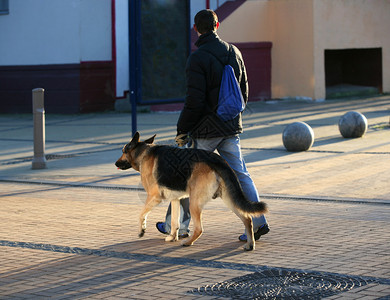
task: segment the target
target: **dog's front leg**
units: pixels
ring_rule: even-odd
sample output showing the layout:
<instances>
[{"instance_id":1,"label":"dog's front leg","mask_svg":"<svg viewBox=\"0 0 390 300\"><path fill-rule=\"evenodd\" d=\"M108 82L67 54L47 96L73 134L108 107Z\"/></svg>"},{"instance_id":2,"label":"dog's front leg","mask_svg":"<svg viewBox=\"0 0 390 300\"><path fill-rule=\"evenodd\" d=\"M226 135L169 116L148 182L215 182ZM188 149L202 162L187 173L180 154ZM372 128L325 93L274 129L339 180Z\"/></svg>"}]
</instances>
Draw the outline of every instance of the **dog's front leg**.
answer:
<instances>
[{"instance_id":1,"label":"dog's front leg","mask_svg":"<svg viewBox=\"0 0 390 300\"><path fill-rule=\"evenodd\" d=\"M198 198L194 197L196 196L192 194L190 197L191 201L190 202L190 213L193 223L193 227L194 229L192 235L187 239L182 242L182 246L190 246L201 236L203 232L202 217L202 210L203 202L198 200Z\"/></svg>"},{"instance_id":2,"label":"dog's front leg","mask_svg":"<svg viewBox=\"0 0 390 300\"><path fill-rule=\"evenodd\" d=\"M154 207L160 203L161 203L161 199L159 197L153 196L148 195L146 200L145 205L140 215L139 220L140 227L139 232L139 237L143 237L145 233L146 229L146 225L147 217L150 212Z\"/></svg>"},{"instance_id":3,"label":"dog's front leg","mask_svg":"<svg viewBox=\"0 0 390 300\"><path fill-rule=\"evenodd\" d=\"M180 199L176 199L171 201L171 230L170 235L168 235L165 239L165 241L169 242L178 241L178 237L180 222L179 218L180 218Z\"/></svg>"}]
</instances>

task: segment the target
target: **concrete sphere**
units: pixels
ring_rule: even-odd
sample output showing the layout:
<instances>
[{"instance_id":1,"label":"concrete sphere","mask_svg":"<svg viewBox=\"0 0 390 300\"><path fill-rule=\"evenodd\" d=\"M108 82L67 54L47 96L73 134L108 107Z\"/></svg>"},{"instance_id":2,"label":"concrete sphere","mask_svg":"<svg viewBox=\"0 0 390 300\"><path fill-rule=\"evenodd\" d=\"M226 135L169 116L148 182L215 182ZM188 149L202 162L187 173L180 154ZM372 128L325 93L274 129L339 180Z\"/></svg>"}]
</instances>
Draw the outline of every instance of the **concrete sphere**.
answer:
<instances>
[{"instance_id":1,"label":"concrete sphere","mask_svg":"<svg viewBox=\"0 0 390 300\"><path fill-rule=\"evenodd\" d=\"M358 112L354 111L350 111L343 115L339 120L339 130L341 134L344 138L356 138L361 137L365 134L367 130L368 124L366 117L362 114Z\"/></svg>"},{"instance_id":2,"label":"concrete sphere","mask_svg":"<svg viewBox=\"0 0 390 300\"><path fill-rule=\"evenodd\" d=\"M314 133L311 127L307 124L303 122L295 122L290 124L284 129L283 134L283 143L285 147L288 151L305 151L309 149L313 145L314 141Z\"/></svg>"}]
</instances>

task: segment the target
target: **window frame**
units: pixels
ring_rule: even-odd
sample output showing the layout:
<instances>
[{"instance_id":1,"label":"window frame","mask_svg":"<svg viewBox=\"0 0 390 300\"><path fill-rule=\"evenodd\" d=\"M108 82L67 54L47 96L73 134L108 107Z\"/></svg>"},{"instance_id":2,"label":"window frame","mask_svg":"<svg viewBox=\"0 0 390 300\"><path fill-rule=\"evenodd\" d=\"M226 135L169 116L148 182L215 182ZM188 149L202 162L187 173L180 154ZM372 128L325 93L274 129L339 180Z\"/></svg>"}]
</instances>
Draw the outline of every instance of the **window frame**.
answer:
<instances>
[{"instance_id":1,"label":"window frame","mask_svg":"<svg viewBox=\"0 0 390 300\"><path fill-rule=\"evenodd\" d=\"M8 15L9 13L9 0L0 0L0 15Z\"/></svg>"}]
</instances>

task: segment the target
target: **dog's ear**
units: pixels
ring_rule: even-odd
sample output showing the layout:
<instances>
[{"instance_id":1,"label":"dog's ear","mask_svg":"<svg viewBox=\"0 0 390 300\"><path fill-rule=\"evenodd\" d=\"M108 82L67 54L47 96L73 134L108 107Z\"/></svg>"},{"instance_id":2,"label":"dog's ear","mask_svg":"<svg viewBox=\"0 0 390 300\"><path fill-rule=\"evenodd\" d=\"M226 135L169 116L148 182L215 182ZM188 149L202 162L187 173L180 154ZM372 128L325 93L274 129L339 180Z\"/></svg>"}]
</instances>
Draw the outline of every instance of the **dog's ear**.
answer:
<instances>
[{"instance_id":1,"label":"dog's ear","mask_svg":"<svg viewBox=\"0 0 390 300\"><path fill-rule=\"evenodd\" d=\"M156 136L156 134L144 141L146 144L152 144L153 143Z\"/></svg>"},{"instance_id":2,"label":"dog's ear","mask_svg":"<svg viewBox=\"0 0 390 300\"><path fill-rule=\"evenodd\" d=\"M137 145L139 143L140 135L138 131L134 134L134 135L132 139L129 144L130 147Z\"/></svg>"}]
</instances>

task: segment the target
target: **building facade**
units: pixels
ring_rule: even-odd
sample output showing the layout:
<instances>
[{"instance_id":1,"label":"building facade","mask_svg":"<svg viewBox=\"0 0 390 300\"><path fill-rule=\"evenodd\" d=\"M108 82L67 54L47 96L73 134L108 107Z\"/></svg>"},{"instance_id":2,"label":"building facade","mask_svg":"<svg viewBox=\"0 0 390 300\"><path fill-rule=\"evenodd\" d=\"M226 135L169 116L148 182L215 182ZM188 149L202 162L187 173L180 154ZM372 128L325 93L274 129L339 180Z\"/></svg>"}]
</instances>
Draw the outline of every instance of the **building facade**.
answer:
<instances>
[{"instance_id":1,"label":"building facade","mask_svg":"<svg viewBox=\"0 0 390 300\"><path fill-rule=\"evenodd\" d=\"M8 4L8 12L0 16L0 99L1 105L0 112L16 112L20 113L31 112L31 90L38 87L45 88L45 106L47 111L58 113L73 113L104 110L112 107L116 96L115 81L116 63L114 21L112 17L115 13L114 1L74 0L70 1L56 0L10 0Z\"/></svg>"},{"instance_id":2,"label":"building facade","mask_svg":"<svg viewBox=\"0 0 390 300\"><path fill-rule=\"evenodd\" d=\"M390 36L387 31L390 26L390 1L386 0L301 0L297 1L285 0L259 0L257 1L247 1L223 23L219 30L220 35L226 39L237 42L260 41L271 41L273 45L272 50L272 98L299 98L316 100L327 99L327 91L338 86L368 86L376 88L380 92L390 92Z\"/></svg>"},{"instance_id":3,"label":"building facade","mask_svg":"<svg viewBox=\"0 0 390 300\"><path fill-rule=\"evenodd\" d=\"M145 98L157 102L181 101L184 97L183 81L185 61L197 36L191 30L195 13L201 9L208 7L216 10L221 22L218 32L221 38L238 46L241 50L247 65L250 88L250 100L261 100L275 98L286 98L320 100L327 98L332 88L339 86L367 86L375 88L379 92L390 92L390 37L388 33L390 26L390 0L238 0L234 1L210 0L149 0L0 0L0 113L22 113L31 112L31 90L40 87L45 89L45 106L47 112L60 113L79 113L114 109L115 101L138 92L141 104ZM135 55L129 54L129 50L142 36L144 40ZM132 15L132 7L136 3L141 13ZM139 28L134 30L131 24L138 24ZM138 23L134 23L132 18L139 18ZM170 22L176 18L181 22Z\"/></svg>"}]
</instances>

